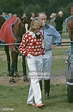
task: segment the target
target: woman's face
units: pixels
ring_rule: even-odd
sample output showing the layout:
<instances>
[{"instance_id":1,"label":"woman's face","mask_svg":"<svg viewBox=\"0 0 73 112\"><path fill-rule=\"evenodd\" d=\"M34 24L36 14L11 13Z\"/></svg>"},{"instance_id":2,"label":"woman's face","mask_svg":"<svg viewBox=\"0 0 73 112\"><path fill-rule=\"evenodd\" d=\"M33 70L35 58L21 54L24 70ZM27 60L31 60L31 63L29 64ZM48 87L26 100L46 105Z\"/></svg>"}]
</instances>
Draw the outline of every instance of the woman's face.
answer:
<instances>
[{"instance_id":1,"label":"woman's face","mask_svg":"<svg viewBox=\"0 0 73 112\"><path fill-rule=\"evenodd\" d=\"M40 32L41 28L42 27L40 27L36 29L35 32L36 33Z\"/></svg>"}]
</instances>

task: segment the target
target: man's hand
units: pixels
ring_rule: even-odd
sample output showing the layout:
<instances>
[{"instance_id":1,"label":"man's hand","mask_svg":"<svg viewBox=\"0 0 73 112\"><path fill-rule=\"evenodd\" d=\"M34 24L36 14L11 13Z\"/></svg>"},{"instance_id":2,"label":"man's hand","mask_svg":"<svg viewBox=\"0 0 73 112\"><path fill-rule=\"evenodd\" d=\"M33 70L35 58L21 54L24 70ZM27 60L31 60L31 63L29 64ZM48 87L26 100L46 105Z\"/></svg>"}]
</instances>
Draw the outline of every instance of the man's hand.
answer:
<instances>
[{"instance_id":1,"label":"man's hand","mask_svg":"<svg viewBox=\"0 0 73 112\"><path fill-rule=\"evenodd\" d=\"M50 46L50 49L54 49L55 47L52 43Z\"/></svg>"}]
</instances>

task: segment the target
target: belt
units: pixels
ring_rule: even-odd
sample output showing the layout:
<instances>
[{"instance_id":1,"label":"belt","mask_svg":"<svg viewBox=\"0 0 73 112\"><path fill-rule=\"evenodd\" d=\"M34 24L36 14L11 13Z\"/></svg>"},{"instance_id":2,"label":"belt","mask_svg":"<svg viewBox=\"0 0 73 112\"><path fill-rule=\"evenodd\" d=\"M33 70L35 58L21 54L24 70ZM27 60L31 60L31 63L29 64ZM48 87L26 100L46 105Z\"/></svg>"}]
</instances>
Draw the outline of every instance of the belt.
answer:
<instances>
[{"instance_id":1,"label":"belt","mask_svg":"<svg viewBox=\"0 0 73 112\"><path fill-rule=\"evenodd\" d=\"M45 49L45 52L51 51L51 49Z\"/></svg>"},{"instance_id":2,"label":"belt","mask_svg":"<svg viewBox=\"0 0 73 112\"><path fill-rule=\"evenodd\" d=\"M30 54L33 56L40 56L41 54L34 55Z\"/></svg>"}]
</instances>

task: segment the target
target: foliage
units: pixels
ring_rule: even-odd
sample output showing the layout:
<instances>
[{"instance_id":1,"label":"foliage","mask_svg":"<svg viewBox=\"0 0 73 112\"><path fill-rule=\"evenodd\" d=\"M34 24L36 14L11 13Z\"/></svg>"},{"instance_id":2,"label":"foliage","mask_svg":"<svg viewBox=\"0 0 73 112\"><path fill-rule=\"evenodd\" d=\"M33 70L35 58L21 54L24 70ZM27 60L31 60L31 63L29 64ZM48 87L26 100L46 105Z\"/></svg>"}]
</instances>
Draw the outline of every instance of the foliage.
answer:
<instances>
[{"instance_id":1,"label":"foliage","mask_svg":"<svg viewBox=\"0 0 73 112\"><path fill-rule=\"evenodd\" d=\"M26 13L28 15L32 12L34 12L37 16L37 13L43 11L47 13L48 17L49 17L52 12L54 12L58 13L59 10L62 10L64 13L66 18L70 13L70 8L73 3L73 0L64 0L66 1L62 0L42 0L44 1L40 0L35 1L37 0L0 0L0 13L4 12L8 13L12 12L10 13L15 13L19 15L23 15L21 14Z\"/></svg>"}]
</instances>

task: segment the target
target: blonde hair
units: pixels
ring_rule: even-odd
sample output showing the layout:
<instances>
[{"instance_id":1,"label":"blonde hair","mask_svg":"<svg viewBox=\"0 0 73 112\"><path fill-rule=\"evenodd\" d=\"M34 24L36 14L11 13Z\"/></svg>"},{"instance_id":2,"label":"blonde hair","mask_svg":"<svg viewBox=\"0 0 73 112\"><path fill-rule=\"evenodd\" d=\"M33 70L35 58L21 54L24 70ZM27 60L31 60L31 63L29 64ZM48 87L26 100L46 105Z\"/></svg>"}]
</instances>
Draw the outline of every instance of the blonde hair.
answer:
<instances>
[{"instance_id":1,"label":"blonde hair","mask_svg":"<svg viewBox=\"0 0 73 112\"><path fill-rule=\"evenodd\" d=\"M31 21L30 26L30 31L34 31L38 28L44 27L45 24L43 22L39 17L36 17Z\"/></svg>"}]
</instances>

